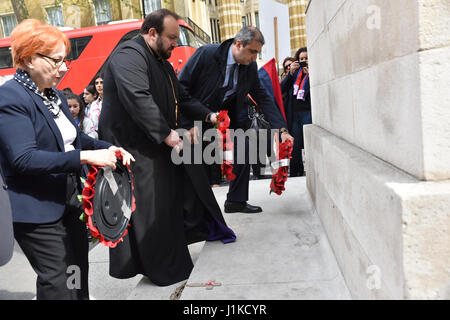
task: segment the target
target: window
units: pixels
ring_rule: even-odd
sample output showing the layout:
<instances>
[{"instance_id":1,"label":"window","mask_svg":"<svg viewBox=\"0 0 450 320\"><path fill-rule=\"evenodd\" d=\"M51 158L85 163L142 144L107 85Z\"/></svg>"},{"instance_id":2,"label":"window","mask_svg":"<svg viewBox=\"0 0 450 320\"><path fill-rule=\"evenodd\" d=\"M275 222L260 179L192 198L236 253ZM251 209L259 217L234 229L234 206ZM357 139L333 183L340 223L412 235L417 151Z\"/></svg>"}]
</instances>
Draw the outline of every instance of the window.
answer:
<instances>
[{"instance_id":1,"label":"window","mask_svg":"<svg viewBox=\"0 0 450 320\"><path fill-rule=\"evenodd\" d=\"M91 40L92 36L85 36L87 37L83 37L71 38L70 41L71 47L71 51L67 58L70 61L78 59L78 58Z\"/></svg>"},{"instance_id":2,"label":"window","mask_svg":"<svg viewBox=\"0 0 450 320\"><path fill-rule=\"evenodd\" d=\"M197 37L196 37L194 33L189 29L181 26L180 29L180 36L178 40L178 46L190 46L196 49L205 44L207 44L203 42Z\"/></svg>"},{"instance_id":3,"label":"window","mask_svg":"<svg viewBox=\"0 0 450 320\"><path fill-rule=\"evenodd\" d=\"M123 36L117 44L112 52L122 43L128 40L132 39L136 37L140 34L140 29L136 29L136 30L129 31L128 33ZM112 56L112 53L111 53L106 60L97 73L98 74L104 74L105 69ZM94 84L94 79L95 78L91 79L90 84Z\"/></svg>"},{"instance_id":4,"label":"window","mask_svg":"<svg viewBox=\"0 0 450 320\"><path fill-rule=\"evenodd\" d=\"M219 20L217 19L211 18L210 21L211 33L212 43L220 43L220 37L219 24L218 26Z\"/></svg>"},{"instance_id":5,"label":"window","mask_svg":"<svg viewBox=\"0 0 450 320\"><path fill-rule=\"evenodd\" d=\"M13 63L11 53L11 48L9 47L0 47L0 69L14 68L13 67Z\"/></svg>"},{"instance_id":6,"label":"window","mask_svg":"<svg viewBox=\"0 0 450 320\"><path fill-rule=\"evenodd\" d=\"M247 17L246 16L242 16L242 25L243 27L247 26Z\"/></svg>"},{"instance_id":7,"label":"window","mask_svg":"<svg viewBox=\"0 0 450 320\"><path fill-rule=\"evenodd\" d=\"M144 10L144 14L146 15L156 10L161 9L161 0L143 0Z\"/></svg>"},{"instance_id":8,"label":"window","mask_svg":"<svg viewBox=\"0 0 450 320\"><path fill-rule=\"evenodd\" d=\"M4 37L9 37L11 33L17 24L17 22L16 18L14 14L9 14L11 15L6 15L1 17L1 21Z\"/></svg>"},{"instance_id":9,"label":"window","mask_svg":"<svg viewBox=\"0 0 450 320\"><path fill-rule=\"evenodd\" d=\"M59 27L63 27L64 25L62 10L62 7L53 7L51 8L46 8L48 23L53 26Z\"/></svg>"},{"instance_id":10,"label":"window","mask_svg":"<svg viewBox=\"0 0 450 320\"><path fill-rule=\"evenodd\" d=\"M97 25L101 25L106 24L111 21L112 21L112 16L111 12L110 3L108 0L94 0L94 7L96 23Z\"/></svg>"}]
</instances>

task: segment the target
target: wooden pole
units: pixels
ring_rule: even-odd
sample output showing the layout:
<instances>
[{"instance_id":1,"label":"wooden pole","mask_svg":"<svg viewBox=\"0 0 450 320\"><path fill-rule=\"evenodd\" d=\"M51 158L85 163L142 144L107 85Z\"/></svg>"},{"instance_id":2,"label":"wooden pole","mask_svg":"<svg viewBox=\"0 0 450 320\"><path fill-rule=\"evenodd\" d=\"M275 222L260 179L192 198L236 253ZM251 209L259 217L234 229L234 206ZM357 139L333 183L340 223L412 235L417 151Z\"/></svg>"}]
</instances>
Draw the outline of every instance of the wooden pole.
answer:
<instances>
[{"instance_id":1,"label":"wooden pole","mask_svg":"<svg viewBox=\"0 0 450 320\"><path fill-rule=\"evenodd\" d=\"M279 54L278 37L278 30L277 21L277 17L274 17L274 27L275 51L275 57L276 63L277 73L279 73Z\"/></svg>"}]
</instances>

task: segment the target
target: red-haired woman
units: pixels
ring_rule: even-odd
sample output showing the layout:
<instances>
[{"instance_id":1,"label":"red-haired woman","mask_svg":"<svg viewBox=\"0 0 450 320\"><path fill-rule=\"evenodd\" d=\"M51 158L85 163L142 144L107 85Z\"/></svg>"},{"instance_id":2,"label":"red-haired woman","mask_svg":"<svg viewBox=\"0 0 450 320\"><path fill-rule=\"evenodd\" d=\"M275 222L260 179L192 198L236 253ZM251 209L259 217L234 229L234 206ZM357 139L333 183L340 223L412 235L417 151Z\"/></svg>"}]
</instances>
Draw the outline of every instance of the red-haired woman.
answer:
<instances>
[{"instance_id":1,"label":"red-haired woman","mask_svg":"<svg viewBox=\"0 0 450 320\"><path fill-rule=\"evenodd\" d=\"M11 36L11 46L14 65L17 71L13 78L0 87L0 164L5 177L13 215L15 237L37 275L37 299L88 299L88 247L85 225L79 220L80 212L69 200L75 198L81 188L78 177L82 164L115 167L116 159L115 152L118 148L106 142L93 139L78 129L68 108L66 99L62 93L54 88L66 70L65 58L70 51L70 44L64 34L56 28L31 19L24 21L16 27ZM124 156L124 164L134 160L128 152L120 148Z\"/></svg>"}]
</instances>

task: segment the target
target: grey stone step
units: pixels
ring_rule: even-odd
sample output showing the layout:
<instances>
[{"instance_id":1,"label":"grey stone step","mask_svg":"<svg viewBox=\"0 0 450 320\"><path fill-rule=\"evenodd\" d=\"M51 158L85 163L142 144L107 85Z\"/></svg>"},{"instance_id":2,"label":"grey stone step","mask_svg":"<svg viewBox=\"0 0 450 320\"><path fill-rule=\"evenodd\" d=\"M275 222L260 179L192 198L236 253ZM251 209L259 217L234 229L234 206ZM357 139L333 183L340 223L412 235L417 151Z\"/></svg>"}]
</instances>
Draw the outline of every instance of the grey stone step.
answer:
<instances>
[{"instance_id":1,"label":"grey stone step","mask_svg":"<svg viewBox=\"0 0 450 320\"><path fill-rule=\"evenodd\" d=\"M147 278L140 275L130 279L122 280L109 277L109 249L101 245L94 246L89 254L90 268L89 281L91 294L95 299L114 300L131 299L135 300L148 299L169 300L176 291L181 292L181 299L205 300L210 299L351 299L321 225L309 198L304 178L289 178L286 185L287 189L281 196L269 193L270 179L250 181L250 204L263 206L264 212L252 215L240 213L224 214L226 222L237 234L237 242L225 245L219 241L193 244L189 247L195 266L187 283L204 282L214 280L221 282L222 286L212 289L186 287L181 291L185 281L166 287L159 287L151 283ZM0 268L0 299L32 299L35 295L35 274L17 244L11 263ZM222 208L228 191L228 186L213 189L219 203Z\"/></svg>"},{"instance_id":2,"label":"grey stone step","mask_svg":"<svg viewBox=\"0 0 450 320\"><path fill-rule=\"evenodd\" d=\"M251 181L249 203L262 206L264 212L256 214L246 214L240 213L224 214L227 224L237 233L237 242L225 245L218 241L206 243L187 283L203 283L214 279L222 284L210 290L200 287L185 287L180 299L204 300L211 299L229 300L243 299L352 299L340 271L319 219L313 208L306 186L305 178L289 178L286 184L286 189L281 196L269 193L270 180L261 180ZM223 205L228 187L214 189L219 204Z\"/></svg>"},{"instance_id":3,"label":"grey stone step","mask_svg":"<svg viewBox=\"0 0 450 320\"><path fill-rule=\"evenodd\" d=\"M10 261L5 265L0 267L0 300L31 300L36 294L36 275L18 244L15 241L13 255Z\"/></svg>"}]
</instances>

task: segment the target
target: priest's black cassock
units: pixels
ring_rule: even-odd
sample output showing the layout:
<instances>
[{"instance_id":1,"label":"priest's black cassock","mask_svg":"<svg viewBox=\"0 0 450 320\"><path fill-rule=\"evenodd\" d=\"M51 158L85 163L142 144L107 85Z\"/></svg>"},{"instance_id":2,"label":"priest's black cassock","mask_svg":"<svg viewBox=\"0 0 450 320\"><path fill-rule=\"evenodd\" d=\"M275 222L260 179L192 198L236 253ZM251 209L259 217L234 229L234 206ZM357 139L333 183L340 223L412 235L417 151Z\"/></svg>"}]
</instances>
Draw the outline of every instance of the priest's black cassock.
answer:
<instances>
[{"instance_id":1,"label":"priest's black cassock","mask_svg":"<svg viewBox=\"0 0 450 320\"><path fill-rule=\"evenodd\" d=\"M189 243L206 240L222 240L224 243L234 241L235 236L232 230L227 227L205 174L195 166L175 165L171 160L172 149L163 142L172 129L177 129L178 112L182 112L184 116L194 119L206 117L210 110L189 97L180 86L170 63L158 57L146 43L143 37L139 36L135 39L127 41L115 50L107 66L104 76L104 97L102 110L99 122L99 138L123 147L133 155L136 161L131 167L134 177L136 209L131 217L129 233L117 247L110 250L110 275L117 278L129 278L139 274L145 275L155 284L165 286L187 279L194 266L187 247Z\"/></svg>"}]
</instances>

